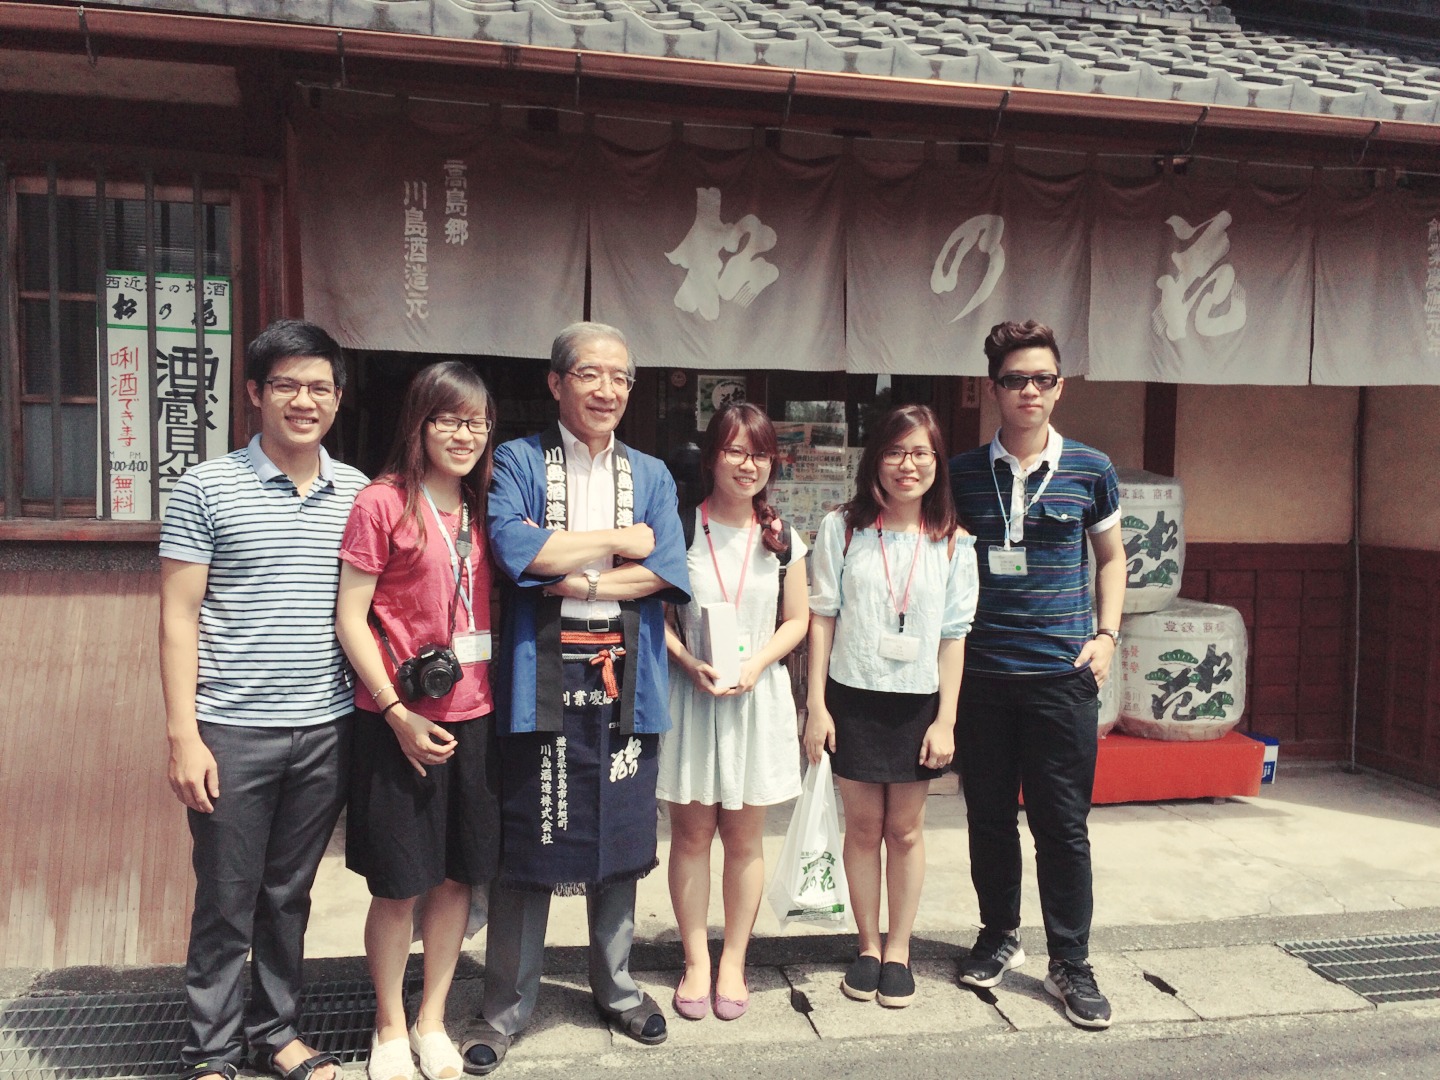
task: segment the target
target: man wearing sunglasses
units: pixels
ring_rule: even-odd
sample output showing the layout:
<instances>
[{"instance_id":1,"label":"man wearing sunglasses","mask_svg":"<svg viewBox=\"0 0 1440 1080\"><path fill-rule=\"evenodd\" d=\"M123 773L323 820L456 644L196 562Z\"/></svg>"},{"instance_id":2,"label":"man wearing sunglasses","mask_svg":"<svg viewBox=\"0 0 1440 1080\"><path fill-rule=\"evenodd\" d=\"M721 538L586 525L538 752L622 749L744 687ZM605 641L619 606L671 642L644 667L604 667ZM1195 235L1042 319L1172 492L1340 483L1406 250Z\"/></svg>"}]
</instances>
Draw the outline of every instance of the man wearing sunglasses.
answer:
<instances>
[{"instance_id":1,"label":"man wearing sunglasses","mask_svg":"<svg viewBox=\"0 0 1440 1080\"><path fill-rule=\"evenodd\" d=\"M957 754L967 807L972 880L978 897L982 928L959 973L962 984L991 988L1026 958L1019 937L1021 872L1018 801L1023 786L1027 821L1035 843L1039 890L1049 958L1045 989L1064 1004L1065 1016L1081 1028L1108 1028L1112 1013L1087 960L1093 901L1088 825L1096 759L1099 688L1112 673L1125 587L1118 479L1106 454L1060 435L1048 422L1064 388L1058 347L1051 328L1033 321L998 323L984 345L989 364L989 390L1002 424L989 444L958 455L950 463L951 486L961 521L976 535L981 597L968 641L956 732ZM1086 536L1096 559L1094 606L1088 591Z\"/></svg>"}]
</instances>

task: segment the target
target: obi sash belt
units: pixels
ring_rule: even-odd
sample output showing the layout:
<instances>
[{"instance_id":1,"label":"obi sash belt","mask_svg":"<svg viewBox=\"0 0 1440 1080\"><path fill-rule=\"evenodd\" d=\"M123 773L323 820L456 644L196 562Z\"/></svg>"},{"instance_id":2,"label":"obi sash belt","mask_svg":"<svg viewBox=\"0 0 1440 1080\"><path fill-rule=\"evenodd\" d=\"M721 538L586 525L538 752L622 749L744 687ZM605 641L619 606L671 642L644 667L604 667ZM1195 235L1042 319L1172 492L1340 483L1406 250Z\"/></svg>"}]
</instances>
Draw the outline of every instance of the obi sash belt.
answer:
<instances>
[{"instance_id":1,"label":"obi sash belt","mask_svg":"<svg viewBox=\"0 0 1440 1080\"><path fill-rule=\"evenodd\" d=\"M558 734L563 731L561 688L564 684L561 617L562 598L542 594L536 606L536 731ZM558 424L553 424L540 436L545 473L545 496L544 527L553 531L569 528L567 481L564 448ZM617 438L613 451L615 528L623 528L634 524L634 477L627 449ZM622 654L617 651L603 663L613 682L613 655L624 655L638 661L639 610L633 602L621 602ZM619 732L627 735L634 732L635 693L636 678L625 678L619 686ZM625 560L615 557L617 565Z\"/></svg>"}]
</instances>

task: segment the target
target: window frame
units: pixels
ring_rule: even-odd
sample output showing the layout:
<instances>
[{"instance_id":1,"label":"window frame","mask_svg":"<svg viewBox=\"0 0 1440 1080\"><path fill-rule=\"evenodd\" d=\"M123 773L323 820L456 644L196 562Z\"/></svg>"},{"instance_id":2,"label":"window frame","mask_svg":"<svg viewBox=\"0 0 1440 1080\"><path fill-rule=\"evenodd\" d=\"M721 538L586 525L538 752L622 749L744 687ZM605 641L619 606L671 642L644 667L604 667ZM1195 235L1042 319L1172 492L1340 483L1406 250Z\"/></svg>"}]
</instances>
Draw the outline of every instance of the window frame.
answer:
<instances>
[{"instance_id":1,"label":"window frame","mask_svg":"<svg viewBox=\"0 0 1440 1080\"><path fill-rule=\"evenodd\" d=\"M195 173L189 185L169 173L163 180L151 169L138 181L132 168L113 180L103 168L84 172L52 162L10 167L0 160L0 195L4 198L0 223L0 436L6 440L3 468L0 472L0 539L71 540L145 540L158 538L160 520L116 521L96 507L96 496L71 497L55 491L43 498L24 497L25 443L24 408L48 404L57 412L62 406L88 406L98 427L106 388L99 371L98 337L93 361L97 366L96 394L87 396L61 393L58 340L52 345L50 393L25 393L20 312L22 301L80 302L95 305L97 336L104 297L94 292L23 289L21 258L20 196L26 196L103 199L97 217L115 200L145 201L148 186L154 204L196 204L229 207L228 250L231 288L230 415L223 418L230 448L243 434L243 335L240 324L245 302L242 293L243 188L237 178L205 178ZM102 275L113 267L98 265L94 288L100 288ZM104 248L104 227L97 227L97 253ZM59 468L52 463L53 475L59 480L65 458L62 448ZM64 436L52 433L52 448ZM50 283L56 283L56 269L51 267Z\"/></svg>"}]
</instances>

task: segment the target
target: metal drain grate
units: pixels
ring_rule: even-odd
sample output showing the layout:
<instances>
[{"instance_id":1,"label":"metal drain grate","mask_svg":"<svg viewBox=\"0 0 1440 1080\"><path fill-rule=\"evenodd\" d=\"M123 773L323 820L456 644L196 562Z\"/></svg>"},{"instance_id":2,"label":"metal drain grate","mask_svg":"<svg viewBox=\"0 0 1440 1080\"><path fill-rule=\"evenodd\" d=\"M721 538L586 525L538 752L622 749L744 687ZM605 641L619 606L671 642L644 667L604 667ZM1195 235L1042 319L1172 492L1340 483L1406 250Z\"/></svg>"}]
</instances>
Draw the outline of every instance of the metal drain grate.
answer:
<instances>
[{"instance_id":1,"label":"metal drain grate","mask_svg":"<svg viewBox=\"0 0 1440 1080\"><path fill-rule=\"evenodd\" d=\"M1303 960L1322 976L1347 987L1376 1004L1434 998L1440 998L1440 933L1365 937L1359 938L1278 943L1280 948Z\"/></svg>"},{"instance_id":2,"label":"metal drain grate","mask_svg":"<svg viewBox=\"0 0 1440 1080\"><path fill-rule=\"evenodd\" d=\"M92 1078L171 1077L179 1072L179 1051L185 1035L185 1003L182 990L165 992L101 994L77 996L39 996L16 999L0 1010L0 1080L88 1080ZM336 1053L346 1063L364 1058L368 1053L375 1008L374 991L368 981L350 980L309 985L301 1001L302 1027L309 1042L319 1050ZM417 987L407 981L407 994Z\"/></svg>"}]
</instances>

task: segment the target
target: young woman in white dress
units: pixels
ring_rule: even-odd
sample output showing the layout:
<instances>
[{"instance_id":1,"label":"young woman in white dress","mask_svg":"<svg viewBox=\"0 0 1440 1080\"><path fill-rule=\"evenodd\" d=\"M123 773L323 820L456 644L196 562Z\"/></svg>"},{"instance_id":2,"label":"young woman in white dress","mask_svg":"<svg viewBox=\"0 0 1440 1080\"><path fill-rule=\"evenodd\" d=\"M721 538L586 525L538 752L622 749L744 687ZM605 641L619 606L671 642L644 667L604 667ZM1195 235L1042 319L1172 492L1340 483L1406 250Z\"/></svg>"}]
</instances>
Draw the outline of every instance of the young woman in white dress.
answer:
<instances>
[{"instance_id":1,"label":"young woman in white dress","mask_svg":"<svg viewBox=\"0 0 1440 1080\"><path fill-rule=\"evenodd\" d=\"M788 672L780 661L804 639L809 616L804 541L784 527L767 500L767 487L778 449L774 427L761 409L749 403L725 407L711 420L702 449L702 502L682 513L694 514L696 527L688 555L692 602L671 612L666 639L672 663L670 702L672 729L661 738L657 796L667 802L671 828L669 886L685 953L685 973L672 998L676 1013L688 1019L702 1019L711 1008L712 972L707 923L710 892L710 850L717 830L723 845L724 946L714 978L713 1007L719 1019L736 1020L749 1006L744 960L764 889L762 841L766 807L795 798L800 790L797 716ZM718 685L716 667L698 657L702 605L728 603L736 608L740 655L738 683ZM781 587L781 561L788 536L790 555Z\"/></svg>"}]
</instances>

